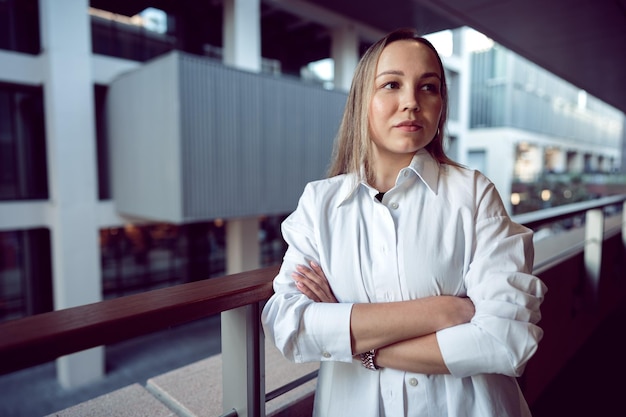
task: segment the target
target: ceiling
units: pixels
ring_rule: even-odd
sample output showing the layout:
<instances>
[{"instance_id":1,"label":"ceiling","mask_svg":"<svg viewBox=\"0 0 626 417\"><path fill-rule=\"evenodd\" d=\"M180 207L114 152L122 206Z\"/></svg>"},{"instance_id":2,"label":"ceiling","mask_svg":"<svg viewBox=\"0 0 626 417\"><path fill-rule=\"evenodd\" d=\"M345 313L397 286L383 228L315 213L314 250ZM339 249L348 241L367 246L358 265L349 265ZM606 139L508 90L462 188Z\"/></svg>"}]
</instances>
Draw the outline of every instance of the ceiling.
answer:
<instances>
[{"instance_id":1,"label":"ceiling","mask_svg":"<svg viewBox=\"0 0 626 417\"><path fill-rule=\"evenodd\" d=\"M412 26L427 32L462 26L469 26L483 33L502 45L626 113L626 0L388 0L384 1L318 0L315 2L387 31L400 26Z\"/></svg>"},{"instance_id":2,"label":"ceiling","mask_svg":"<svg viewBox=\"0 0 626 417\"><path fill-rule=\"evenodd\" d=\"M504 46L626 113L626 0L418 0L414 1L485 34Z\"/></svg>"},{"instance_id":3,"label":"ceiling","mask_svg":"<svg viewBox=\"0 0 626 417\"><path fill-rule=\"evenodd\" d=\"M626 0L384 0L310 0L309 2L382 33L401 27L412 26L426 33L467 25L474 28L504 46L626 113ZM314 16L296 15L289 11L304 3L300 0L262 0L262 54L268 58L278 59L293 72L308 62L330 56L330 26ZM90 0L92 6L132 16L150 5L172 13L184 13L197 21L196 29L206 31L206 41L221 45L221 0ZM210 33L206 28L209 18L214 24Z\"/></svg>"}]
</instances>

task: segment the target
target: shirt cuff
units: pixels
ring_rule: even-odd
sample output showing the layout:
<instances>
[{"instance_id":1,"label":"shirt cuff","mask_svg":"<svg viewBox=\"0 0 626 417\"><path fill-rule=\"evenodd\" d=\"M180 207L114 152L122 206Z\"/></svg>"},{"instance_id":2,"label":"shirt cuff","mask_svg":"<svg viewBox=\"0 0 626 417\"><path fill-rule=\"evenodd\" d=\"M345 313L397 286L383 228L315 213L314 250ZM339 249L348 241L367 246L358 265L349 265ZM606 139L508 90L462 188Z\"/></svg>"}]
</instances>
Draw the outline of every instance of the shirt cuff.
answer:
<instances>
[{"instance_id":1,"label":"shirt cuff","mask_svg":"<svg viewBox=\"0 0 626 417\"><path fill-rule=\"evenodd\" d=\"M301 342L300 353L304 356L317 357L319 361L329 361L352 362L352 355L350 329L350 320L353 303L314 303L307 308L304 315L300 338Z\"/></svg>"},{"instance_id":2,"label":"shirt cuff","mask_svg":"<svg viewBox=\"0 0 626 417\"><path fill-rule=\"evenodd\" d=\"M478 335L482 331L471 323L466 323L441 330L436 333L437 339L442 356L447 367L451 374L456 377L465 377L475 375L481 373L500 373L501 370L510 368L509 362L499 363L502 356L490 338Z\"/></svg>"}]
</instances>

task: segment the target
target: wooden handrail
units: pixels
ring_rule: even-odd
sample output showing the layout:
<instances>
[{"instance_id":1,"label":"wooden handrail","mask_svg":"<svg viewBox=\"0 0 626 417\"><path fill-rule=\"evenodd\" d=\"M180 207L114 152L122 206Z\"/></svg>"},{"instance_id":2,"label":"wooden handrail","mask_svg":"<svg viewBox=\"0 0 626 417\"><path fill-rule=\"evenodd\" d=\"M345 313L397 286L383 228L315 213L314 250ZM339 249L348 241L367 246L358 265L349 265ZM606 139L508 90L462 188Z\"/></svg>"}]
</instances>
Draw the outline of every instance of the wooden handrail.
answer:
<instances>
[{"instance_id":1,"label":"wooden handrail","mask_svg":"<svg viewBox=\"0 0 626 417\"><path fill-rule=\"evenodd\" d=\"M62 356L97 346L109 344L206 317L228 310L267 300L273 294L272 281L278 271L278 265L246 272L199 281L56 311L36 315L0 324L0 375L47 362Z\"/></svg>"}]
</instances>

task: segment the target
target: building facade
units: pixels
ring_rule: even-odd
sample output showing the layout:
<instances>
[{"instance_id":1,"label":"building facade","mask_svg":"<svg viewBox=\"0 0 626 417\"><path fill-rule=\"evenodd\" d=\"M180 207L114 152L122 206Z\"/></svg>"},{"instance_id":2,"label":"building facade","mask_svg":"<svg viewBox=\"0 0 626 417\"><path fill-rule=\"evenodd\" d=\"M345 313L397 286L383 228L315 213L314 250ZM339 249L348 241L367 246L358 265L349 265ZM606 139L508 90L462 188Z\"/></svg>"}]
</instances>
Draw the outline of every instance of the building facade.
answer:
<instances>
[{"instance_id":1,"label":"building facade","mask_svg":"<svg viewBox=\"0 0 626 417\"><path fill-rule=\"evenodd\" d=\"M501 46L495 44L471 54L471 92L468 136L464 139L467 147L464 153L469 165L480 169L493 179L502 196L506 199L512 214L536 210L544 207L569 203L587 197L579 188L583 176L595 175L601 179L621 171L624 130L624 117L623 113Z\"/></svg>"}]
</instances>

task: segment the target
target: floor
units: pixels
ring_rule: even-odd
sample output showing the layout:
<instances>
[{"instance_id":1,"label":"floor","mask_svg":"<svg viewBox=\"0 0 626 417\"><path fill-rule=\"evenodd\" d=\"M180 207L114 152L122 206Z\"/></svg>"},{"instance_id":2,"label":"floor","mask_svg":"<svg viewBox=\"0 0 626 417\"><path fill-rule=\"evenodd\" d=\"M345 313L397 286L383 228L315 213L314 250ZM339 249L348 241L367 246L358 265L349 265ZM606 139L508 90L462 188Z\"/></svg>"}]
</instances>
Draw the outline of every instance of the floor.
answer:
<instances>
[{"instance_id":1,"label":"floor","mask_svg":"<svg viewBox=\"0 0 626 417\"><path fill-rule=\"evenodd\" d=\"M106 379L99 383L73 390L64 390L55 380L54 364L50 363L8 375L0 377L0 417L40 417L136 382L143 384L150 378L220 352L220 324L218 316L206 320L115 345L107 349L108 373ZM534 417L549 417L560 416L577 417L622 415L626 385L623 378L626 374L626 344L621 336L626 326L626 304L603 323L581 351L558 376L532 407Z\"/></svg>"}]
</instances>

